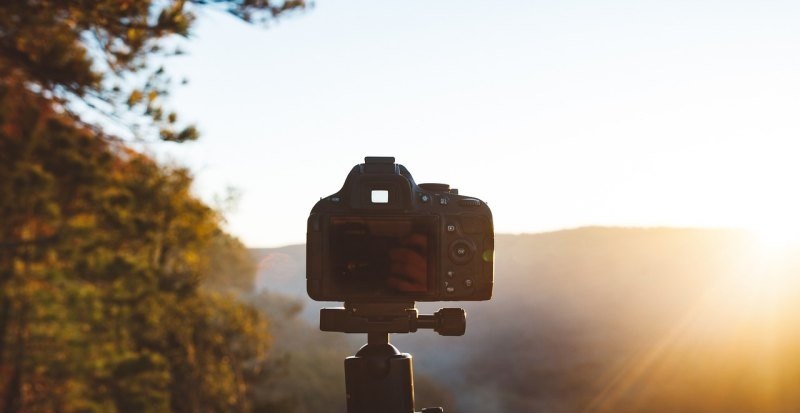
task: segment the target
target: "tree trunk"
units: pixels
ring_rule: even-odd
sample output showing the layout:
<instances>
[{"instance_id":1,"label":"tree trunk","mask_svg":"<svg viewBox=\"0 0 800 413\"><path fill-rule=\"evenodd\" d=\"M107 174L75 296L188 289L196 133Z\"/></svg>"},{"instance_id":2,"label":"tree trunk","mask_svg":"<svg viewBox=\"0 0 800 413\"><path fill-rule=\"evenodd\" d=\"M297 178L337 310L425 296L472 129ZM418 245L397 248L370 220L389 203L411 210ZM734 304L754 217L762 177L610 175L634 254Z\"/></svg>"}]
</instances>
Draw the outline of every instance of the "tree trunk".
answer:
<instances>
[{"instance_id":1,"label":"tree trunk","mask_svg":"<svg viewBox=\"0 0 800 413\"><path fill-rule=\"evenodd\" d=\"M13 359L13 366L11 366L11 377L3 393L5 397L5 401L2 413L18 413L22 411L23 400L22 399L22 392L24 361L26 356L25 351L25 347L27 324L27 305L23 305L20 311L16 337L16 350Z\"/></svg>"}]
</instances>

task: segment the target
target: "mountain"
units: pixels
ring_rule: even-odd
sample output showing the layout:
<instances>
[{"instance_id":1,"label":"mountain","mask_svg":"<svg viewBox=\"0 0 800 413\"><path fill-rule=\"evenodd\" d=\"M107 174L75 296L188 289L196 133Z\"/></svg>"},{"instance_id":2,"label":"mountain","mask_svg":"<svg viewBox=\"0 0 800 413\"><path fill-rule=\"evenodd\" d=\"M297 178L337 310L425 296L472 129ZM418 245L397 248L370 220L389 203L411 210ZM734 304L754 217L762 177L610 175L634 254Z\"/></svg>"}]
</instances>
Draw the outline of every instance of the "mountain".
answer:
<instances>
[{"instance_id":1,"label":"mountain","mask_svg":"<svg viewBox=\"0 0 800 413\"><path fill-rule=\"evenodd\" d=\"M537 234L496 236L495 285L493 300L485 302L419 304L419 309L429 313L444 305L464 307L468 314L467 334L462 337L441 337L429 331L391 337L401 351L413 353L415 374L443 390L435 394L453 401L446 401L445 412L513 411L518 412L709 412L732 411L789 412L800 406L800 293L800 259L796 253L767 254L751 234L736 230L609 228L594 227ZM259 265L257 284L261 289L294 297L302 303L301 319L312 326L318 323L318 308L340 304L311 302L305 295L304 246L291 246L282 248L251 250ZM354 351L366 338L352 334L346 338ZM320 333L320 345L343 334Z\"/></svg>"},{"instance_id":2,"label":"mountain","mask_svg":"<svg viewBox=\"0 0 800 413\"><path fill-rule=\"evenodd\" d=\"M250 249L251 255L257 263L257 271L255 285L257 290L265 290L297 297L305 297L305 245L292 245L278 248L256 248Z\"/></svg>"}]
</instances>

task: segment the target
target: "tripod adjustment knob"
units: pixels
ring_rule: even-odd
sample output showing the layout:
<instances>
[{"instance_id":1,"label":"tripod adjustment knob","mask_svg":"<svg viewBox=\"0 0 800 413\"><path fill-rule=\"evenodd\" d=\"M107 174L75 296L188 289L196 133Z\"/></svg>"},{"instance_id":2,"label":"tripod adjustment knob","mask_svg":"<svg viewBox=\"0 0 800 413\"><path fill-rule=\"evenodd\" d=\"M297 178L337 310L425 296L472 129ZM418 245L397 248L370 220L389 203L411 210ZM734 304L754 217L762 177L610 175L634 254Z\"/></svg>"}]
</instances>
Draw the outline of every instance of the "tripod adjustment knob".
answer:
<instances>
[{"instance_id":1,"label":"tripod adjustment knob","mask_svg":"<svg viewBox=\"0 0 800 413\"><path fill-rule=\"evenodd\" d=\"M434 330L441 335L446 336L460 336L464 335L466 327L466 314L464 310L460 308L442 308L434 314L437 321L436 326Z\"/></svg>"}]
</instances>

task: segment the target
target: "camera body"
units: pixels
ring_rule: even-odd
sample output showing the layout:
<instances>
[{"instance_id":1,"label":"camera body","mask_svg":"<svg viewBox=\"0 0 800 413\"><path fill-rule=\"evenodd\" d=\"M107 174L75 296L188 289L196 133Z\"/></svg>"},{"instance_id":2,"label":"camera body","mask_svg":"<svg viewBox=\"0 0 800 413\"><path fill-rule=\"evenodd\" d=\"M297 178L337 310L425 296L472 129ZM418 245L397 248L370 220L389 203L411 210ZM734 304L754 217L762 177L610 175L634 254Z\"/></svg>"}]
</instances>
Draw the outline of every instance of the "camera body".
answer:
<instances>
[{"instance_id":1,"label":"camera body","mask_svg":"<svg viewBox=\"0 0 800 413\"><path fill-rule=\"evenodd\" d=\"M445 184L416 184L406 168L394 162L393 157L366 157L364 164L356 165L348 175L342 188L334 194L323 198L311 209L307 229L307 292L312 299L319 301L373 302L444 301L473 301L490 299L492 294L494 265L494 235L491 211L479 198L462 196Z\"/></svg>"}]
</instances>

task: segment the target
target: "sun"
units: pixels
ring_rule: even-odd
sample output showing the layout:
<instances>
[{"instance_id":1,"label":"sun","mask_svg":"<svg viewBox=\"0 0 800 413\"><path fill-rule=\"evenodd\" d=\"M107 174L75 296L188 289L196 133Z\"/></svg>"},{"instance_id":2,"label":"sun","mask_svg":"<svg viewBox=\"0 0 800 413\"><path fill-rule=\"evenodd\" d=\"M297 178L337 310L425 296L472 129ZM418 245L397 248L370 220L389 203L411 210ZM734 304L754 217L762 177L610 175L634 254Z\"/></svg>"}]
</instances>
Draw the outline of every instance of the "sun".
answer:
<instances>
[{"instance_id":1,"label":"sun","mask_svg":"<svg viewBox=\"0 0 800 413\"><path fill-rule=\"evenodd\" d=\"M800 225L796 224L776 224L763 226L754 230L757 240L757 245L764 259L773 259L780 258L788 254L796 253L800 248Z\"/></svg>"},{"instance_id":2,"label":"sun","mask_svg":"<svg viewBox=\"0 0 800 413\"><path fill-rule=\"evenodd\" d=\"M752 230L753 236L750 251L745 251L739 256L733 258L737 270L732 272L729 280L738 299L737 304L755 311L767 309L791 297L795 297L800 287L800 226L782 224L765 226Z\"/></svg>"},{"instance_id":3,"label":"sun","mask_svg":"<svg viewBox=\"0 0 800 413\"><path fill-rule=\"evenodd\" d=\"M735 306L741 310L754 314L772 311L778 306L786 305L788 301L795 301L800 291L800 226L783 224L762 226L751 230L752 237L747 249L741 250L739 254L731 257L732 270L727 278L727 285Z\"/></svg>"}]
</instances>

